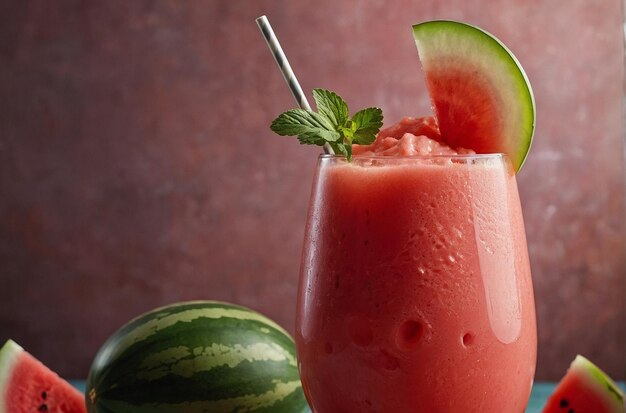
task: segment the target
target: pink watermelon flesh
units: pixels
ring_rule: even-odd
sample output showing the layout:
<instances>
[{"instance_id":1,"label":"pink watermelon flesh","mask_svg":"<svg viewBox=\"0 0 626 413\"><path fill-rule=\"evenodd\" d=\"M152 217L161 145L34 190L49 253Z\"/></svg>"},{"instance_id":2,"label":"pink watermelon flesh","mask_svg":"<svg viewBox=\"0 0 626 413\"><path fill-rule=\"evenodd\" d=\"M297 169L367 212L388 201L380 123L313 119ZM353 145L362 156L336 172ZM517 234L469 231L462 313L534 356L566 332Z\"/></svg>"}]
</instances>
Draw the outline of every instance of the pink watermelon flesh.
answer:
<instances>
[{"instance_id":1,"label":"pink watermelon flesh","mask_svg":"<svg viewBox=\"0 0 626 413\"><path fill-rule=\"evenodd\" d=\"M0 351L0 412L13 413L29 413L38 412L61 413L86 413L84 397L80 392L12 341L8 341Z\"/></svg>"},{"instance_id":2,"label":"pink watermelon flesh","mask_svg":"<svg viewBox=\"0 0 626 413\"><path fill-rule=\"evenodd\" d=\"M577 356L565 376L561 381L555 391L550 397L542 412L547 413L622 413L626 412L624 404L624 395L616 384L596 366L582 356Z\"/></svg>"},{"instance_id":3,"label":"pink watermelon flesh","mask_svg":"<svg viewBox=\"0 0 626 413\"><path fill-rule=\"evenodd\" d=\"M500 110L493 85L478 75L468 76L468 68L455 68L453 63L442 63L440 70L427 73L427 84L441 133L441 139L451 148L468 147L479 153L506 153L508 149L500 138L505 132L500 118L492 115Z\"/></svg>"},{"instance_id":4,"label":"pink watermelon flesh","mask_svg":"<svg viewBox=\"0 0 626 413\"><path fill-rule=\"evenodd\" d=\"M521 168L532 142L535 124L535 105L531 86L522 67L508 48L492 35L481 29L464 23L451 21L430 21L413 25L413 34L426 79L428 90L443 142L452 148L462 148L471 149L478 153L504 153L508 155L516 171Z\"/></svg>"}]
</instances>

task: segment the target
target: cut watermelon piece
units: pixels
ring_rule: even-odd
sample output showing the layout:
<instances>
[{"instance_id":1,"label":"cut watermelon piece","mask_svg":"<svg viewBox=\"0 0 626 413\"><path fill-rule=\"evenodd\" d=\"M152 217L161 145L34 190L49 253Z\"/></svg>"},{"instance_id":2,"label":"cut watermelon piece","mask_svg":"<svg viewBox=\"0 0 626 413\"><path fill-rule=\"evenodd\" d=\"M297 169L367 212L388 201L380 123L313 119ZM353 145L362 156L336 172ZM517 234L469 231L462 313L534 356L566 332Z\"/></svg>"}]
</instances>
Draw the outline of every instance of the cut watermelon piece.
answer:
<instances>
[{"instance_id":1,"label":"cut watermelon piece","mask_svg":"<svg viewBox=\"0 0 626 413\"><path fill-rule=\"evenodd\" d=\"M583 356L578 355L572 363L566 374L548 400L542 413L622 413L626 412L624 393L605 373Z\"/></svg>"},{"instance_id":2,"label":"cut watermelon piece","mask_svg":"<svg viewBox=\"0 0 626 413\"><path fill-rule=\"evenodd\" d=\"M515 56L496 38L482 29L463 23L451 21L430 21L413 26L413 34L424 71L431 101L441 134L441 140L451 147L472 149L478 153L504 153L509 156L516 171L520 169L531 145L535 126L535 104L531 86L525 73Z\"/></svg>"},{"instance_id":3,"label":"cut watermelon piece","mask_svg":"<svg viewBox=\"0 0 626 413\"><path fill-rule=\"evenodd\" d=\"M80 392L28 353L21 347L10 339L0 350L0 413L30 413L37 412L60 413L86 413L84 397Z\"/></svg>"}]
</instances>

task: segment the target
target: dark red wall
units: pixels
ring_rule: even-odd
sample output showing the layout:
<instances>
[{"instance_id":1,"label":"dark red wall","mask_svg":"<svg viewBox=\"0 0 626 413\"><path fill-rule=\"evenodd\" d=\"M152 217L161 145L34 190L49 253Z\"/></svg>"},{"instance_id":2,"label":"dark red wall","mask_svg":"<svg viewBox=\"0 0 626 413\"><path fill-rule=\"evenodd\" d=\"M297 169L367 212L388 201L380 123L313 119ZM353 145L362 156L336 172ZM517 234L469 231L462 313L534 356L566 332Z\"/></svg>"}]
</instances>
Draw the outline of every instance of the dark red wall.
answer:
<instances>
[{"instance_id":1,"label":"dark red wall","mask_svg":"<svg viewBox=\"0 0 626 413\"><path fill-rule=\"evenodd\" d=\"M319 86L339 91L354 108L377 104L384 109L388 124L406 115L427 115L429 106L410 30L411 23L434 18L462 19L481 26L498 35L522 60L536 92L538 115L536 138L529 160L519 175L536 291L540 341L538 379L558 379L575 353L585 353L616 377L624 380L625 358L624 147L622 123L623 32L620 0L479 1L269 1L25 1L0 2L0 340L12 337L63 375L84 378L95 351L109 334L128 319L155 306L196 297L233 301L262 311L291 329L303 227L317 148L298 146L294 139L274 136L267 127L275 115L295 106L253 21L259 15L268 14L306 91Z\"/></svg>"}]
</instances>

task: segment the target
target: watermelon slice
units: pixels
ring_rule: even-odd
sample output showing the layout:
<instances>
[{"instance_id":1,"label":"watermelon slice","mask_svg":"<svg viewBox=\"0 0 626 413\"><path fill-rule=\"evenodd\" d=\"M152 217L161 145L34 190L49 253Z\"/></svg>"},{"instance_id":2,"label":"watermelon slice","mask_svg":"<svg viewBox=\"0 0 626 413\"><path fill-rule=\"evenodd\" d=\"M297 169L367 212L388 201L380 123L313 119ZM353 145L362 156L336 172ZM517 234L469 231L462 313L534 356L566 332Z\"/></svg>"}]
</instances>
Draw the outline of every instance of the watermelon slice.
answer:
<instances>
[{"instance_id":1,"label":"watermelon slice","mask_svg":"<svg viewBox=\"0 0 626 413\"><path fill-rule=\"evenodd\" d=\"M572 363L565 376L561 381L543 409L543 413L622 413L626 412L624 393L605 373L583 356L578 355Z\"/></svg>"},{"instance_id":2,"label":"watermelon slice","mask_svg":"<svg viewBox=\"0 0 626 413\"><path fill-rule=\"evenodd\" d=\"M0 350L0 413L31 413L35 412L62 413L86 413L84 396L67 382L49 369L10 339Z\"/></svg>"},{"instance_id":3,"label":"watermelon slice","mask_svg":"<svg viewBox=\"0 0 626 413\"><path fill-rule=\"evenodd\" d=\"M413 26L413 34L425 75L430 98L441 133L441 140L453 148L463 147L481 153L504 153L509 156L516 171L520 169L530 148L535 128L535 104L531 86L525 73L515 56L496 38L482 29L463 23L451 21L430 21Z\"/></svg>"}]
</instances>

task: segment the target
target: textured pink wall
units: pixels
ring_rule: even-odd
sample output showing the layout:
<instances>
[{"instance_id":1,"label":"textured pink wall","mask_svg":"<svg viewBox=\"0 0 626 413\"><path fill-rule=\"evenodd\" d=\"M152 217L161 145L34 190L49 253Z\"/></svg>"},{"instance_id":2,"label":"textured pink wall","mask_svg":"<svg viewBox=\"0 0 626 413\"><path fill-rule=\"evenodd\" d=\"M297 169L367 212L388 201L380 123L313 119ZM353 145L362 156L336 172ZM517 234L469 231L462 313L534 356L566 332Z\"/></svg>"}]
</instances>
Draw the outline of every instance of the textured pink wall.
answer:
<instances>
[{"instance_id":1,"label":"textured pink wall","mask_svg":"<svg viewBox=\"0 0 626 413\"><path fill-rule=\"evenodd\" d=\"M294 140L273 136L267 127L275 115L294 105L255 25L255 16L268 14L306 91L319 86L339 91L354 107L381 105L390 124L404 115L428 114L429 107L410 30L411 23L434 18L464 19L497 34L521 58L535 89L538 112L536 140L530 157L519 177L536 290L540 340L538 379L558 379L577 351L586 354L618 378L624 378L625 361L624 174L622 116L623 47L621 1L481 1L483 7L463 1L243 1L38 1L0 2L0 341L12 336L64 376L84 377L98 345L119 325L142 311L177 300L208 298L238 302L264 312L288 328L292 327L301 242L316 148L298 146Z\"/></svg>"}]
</instances>

